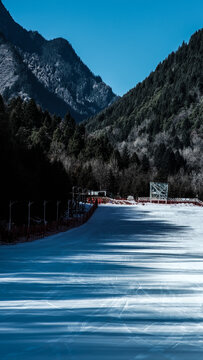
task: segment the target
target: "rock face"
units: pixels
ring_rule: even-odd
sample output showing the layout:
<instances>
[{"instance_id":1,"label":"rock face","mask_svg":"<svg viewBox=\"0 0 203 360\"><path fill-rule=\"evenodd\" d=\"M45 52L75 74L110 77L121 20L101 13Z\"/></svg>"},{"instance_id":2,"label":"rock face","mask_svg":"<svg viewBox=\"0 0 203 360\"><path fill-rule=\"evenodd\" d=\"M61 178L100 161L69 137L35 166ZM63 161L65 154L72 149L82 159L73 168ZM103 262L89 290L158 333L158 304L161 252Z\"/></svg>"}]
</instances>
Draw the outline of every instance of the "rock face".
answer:
<instances>
[{"instance_id":1,"label":"rock face","mask_svg":"<svg viewBox=\"0 0 203 360\"><path fill-rule=\"evenodd\" d=\"M67 110L78 120L86 119L99 112L113 103L117 98L110 87L105 84L99 76L95 76L81 60L67 40L60 38L48 41L42 37L39 33L25 30L14 21L0 0L0 30L1 34L0 57L0 91L7 100L12 97L19 95L25 98L33 97L44 108L63 116ZM6 71L8 76L3 77ZM29 80L29 84L24 82ZM48 98L44 99L45 94Z\"/></svg>"}]
</instances>

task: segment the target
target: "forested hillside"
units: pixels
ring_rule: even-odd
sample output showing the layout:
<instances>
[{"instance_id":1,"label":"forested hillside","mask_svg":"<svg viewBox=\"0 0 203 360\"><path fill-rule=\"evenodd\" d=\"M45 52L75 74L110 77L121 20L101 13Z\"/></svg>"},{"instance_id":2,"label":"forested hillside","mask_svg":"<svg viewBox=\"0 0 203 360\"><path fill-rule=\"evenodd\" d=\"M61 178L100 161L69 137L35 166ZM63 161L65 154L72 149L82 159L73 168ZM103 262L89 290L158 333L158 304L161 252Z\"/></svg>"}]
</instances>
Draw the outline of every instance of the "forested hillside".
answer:
<instances>
[{"instance_id":1,"label":"forested hillside","mask_svg":"<svg viewBox=\"0 0 203 360\"><path fill-rule=\"evenodd\" d=\"M62 199L70 197L71 187L76 185L90 189L106 189L114 195L119 194L123 196L131 194L138 196L149 194L149 180L170 181L170 196L196 196L197 190L202 197L200 173L197 173L196 182L191 181L195 173L191 171L180 150L172 151L166 151L163 144L159 146L154 155L155 167L151 166L149 157L135 152L130 153L126 145L120 153L109 141L106 135L93 136L88 134L83 124L77 124L68 112L64 119L51 115L35 104L34 99L24 103L21 98L13 99L8 105L4 104L1 97L0 126L0 157L3 185L3 192L2 196L6 199Z\"/></svg>"},{"instance_id":2,"label":"forested hillside","mask_svg":"<svg viewBox=\"0 0 203 360\"><path fill-rule=\"evenodd\" d=\"M146 163L148 177L171 181L174 189L177 185L180 189L191 187L195 193L199 194L202 190L203 168L203 159L202 155L203 147L203 30L199 30L191 38L189 44L183 43L176 53L170 54L166 60L159 64L154 72L147 78L114 104L89 121L86 125L89 134L94 137L106 135L113 147L118 149L122 152L128 151L130 155L138 156L139 160ZM134 169L129 176L137 177L140 169L134 165Z\"/></svg>"}]
</instances>

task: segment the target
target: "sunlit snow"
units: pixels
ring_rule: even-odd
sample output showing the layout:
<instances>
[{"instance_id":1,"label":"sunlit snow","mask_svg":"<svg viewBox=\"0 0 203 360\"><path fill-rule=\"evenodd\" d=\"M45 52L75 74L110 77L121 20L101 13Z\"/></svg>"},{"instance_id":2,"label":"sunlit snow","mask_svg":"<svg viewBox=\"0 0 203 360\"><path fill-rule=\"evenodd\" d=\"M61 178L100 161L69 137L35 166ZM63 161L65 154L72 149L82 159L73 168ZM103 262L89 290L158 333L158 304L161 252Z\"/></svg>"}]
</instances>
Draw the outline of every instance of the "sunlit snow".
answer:
<instances>
[{"instance_id":1,"label":"sunlit snow","mask_svg":"<svg viewBox=\"0 0 203 360\"><path fill-rule=\"evenodd\" d=\"M0 247L0 359L5 360L29 359L88 360L146 360L176 360L183 359L194 360L203 358L203 209L198 207L177 205L141 205L137 206L101 206L87 224L74 230L30 243Z\"/></svg>"}]
</instances>

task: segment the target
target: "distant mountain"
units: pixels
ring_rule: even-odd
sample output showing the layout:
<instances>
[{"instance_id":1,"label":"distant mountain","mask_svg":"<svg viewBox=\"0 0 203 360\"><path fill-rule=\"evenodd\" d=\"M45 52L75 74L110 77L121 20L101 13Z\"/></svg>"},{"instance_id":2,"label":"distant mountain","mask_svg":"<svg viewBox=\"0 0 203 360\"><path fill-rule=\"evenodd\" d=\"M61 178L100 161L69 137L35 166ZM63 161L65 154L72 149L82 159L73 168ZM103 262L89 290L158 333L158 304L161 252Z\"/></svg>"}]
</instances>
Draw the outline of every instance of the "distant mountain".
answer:
<instances>
[{"instance_id":1,"label":"distant mountain","mask_svg":"<svg viewBox=\"0 0 203 360\"><path fill-rule=\"evenodd\" d=\"M15 47L5 40L4 36L0 34L0 91L3 95L6 100L19 96L26 100L32 98L45 109L49 109L50 113L55 113L63 115L69 110L71 111L72 115L78 118L78 114L74 110L69 108L63 100L56 96L45 87L39 81L32 73L23 62L21 57Z\"/></svg>"},{"instance_id":2,"label":"distant mountain","mask_svg":"<svg viewBox=\"0 0 203 360\"><path fill-rule=\"evenodd\" d=\"M78 120L86 119L112 104L117 98L110 87L105 84L100 77L94 75L77 55L68 41L64 39L60 38L49 41L45 40L39 33L26 30L16 23L5 8L1 0L0 1L0 26L1 40L0 57L1 61L0 65L0 91L6 100L19 95L25 99L33 97L43 108L62 116L68 111Z\"/></svg>"}]
</instances>

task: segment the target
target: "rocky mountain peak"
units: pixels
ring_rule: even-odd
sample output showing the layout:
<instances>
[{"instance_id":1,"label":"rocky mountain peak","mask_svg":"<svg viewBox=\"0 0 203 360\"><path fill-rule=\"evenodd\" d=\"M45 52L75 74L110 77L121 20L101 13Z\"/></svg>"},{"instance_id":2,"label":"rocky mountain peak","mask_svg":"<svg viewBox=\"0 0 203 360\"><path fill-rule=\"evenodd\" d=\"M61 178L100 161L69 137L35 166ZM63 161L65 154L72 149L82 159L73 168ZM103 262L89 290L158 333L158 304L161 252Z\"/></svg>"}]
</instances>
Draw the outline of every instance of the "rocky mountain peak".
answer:
<instances>
[{"instance_id":1,"label":"rocky mountain peak","mask_svg":"<svg viewBox=\"0 0 203 360\"><path fill-rule=\"evenodd\" d=\"M18 53L24 66L24 71L32 74L36 81L50 93L52 94L52 104L49 104L53 109L53 95L57 104L59 99L63 104L62 108L69 112L78 120L82 120L90 117L96 114L114 102L117 98L110 87L105 84L99 76L95 76L75 52L73 48L69 42L62 38L58 38L48 41L36 31L28 31L16 23L6 9L0 0L0 31L5 37L5 39L13 45ZM15 86L6 90L6 99L19 95L22 91L19 92L13 91L16 87ZM45 106L44 101L38 93L34 99L44 108ZM64 110L62 112L55 106L55 113L64 116ZM29 84L22 84L22 87L33 88L33 83ZM5 89L3 90L0 82L0 91L4 96ZM32 91L28 92L27 97L30 98ZM49 105L48 110L51 111Z\"/></svg>"}]
</instances>

